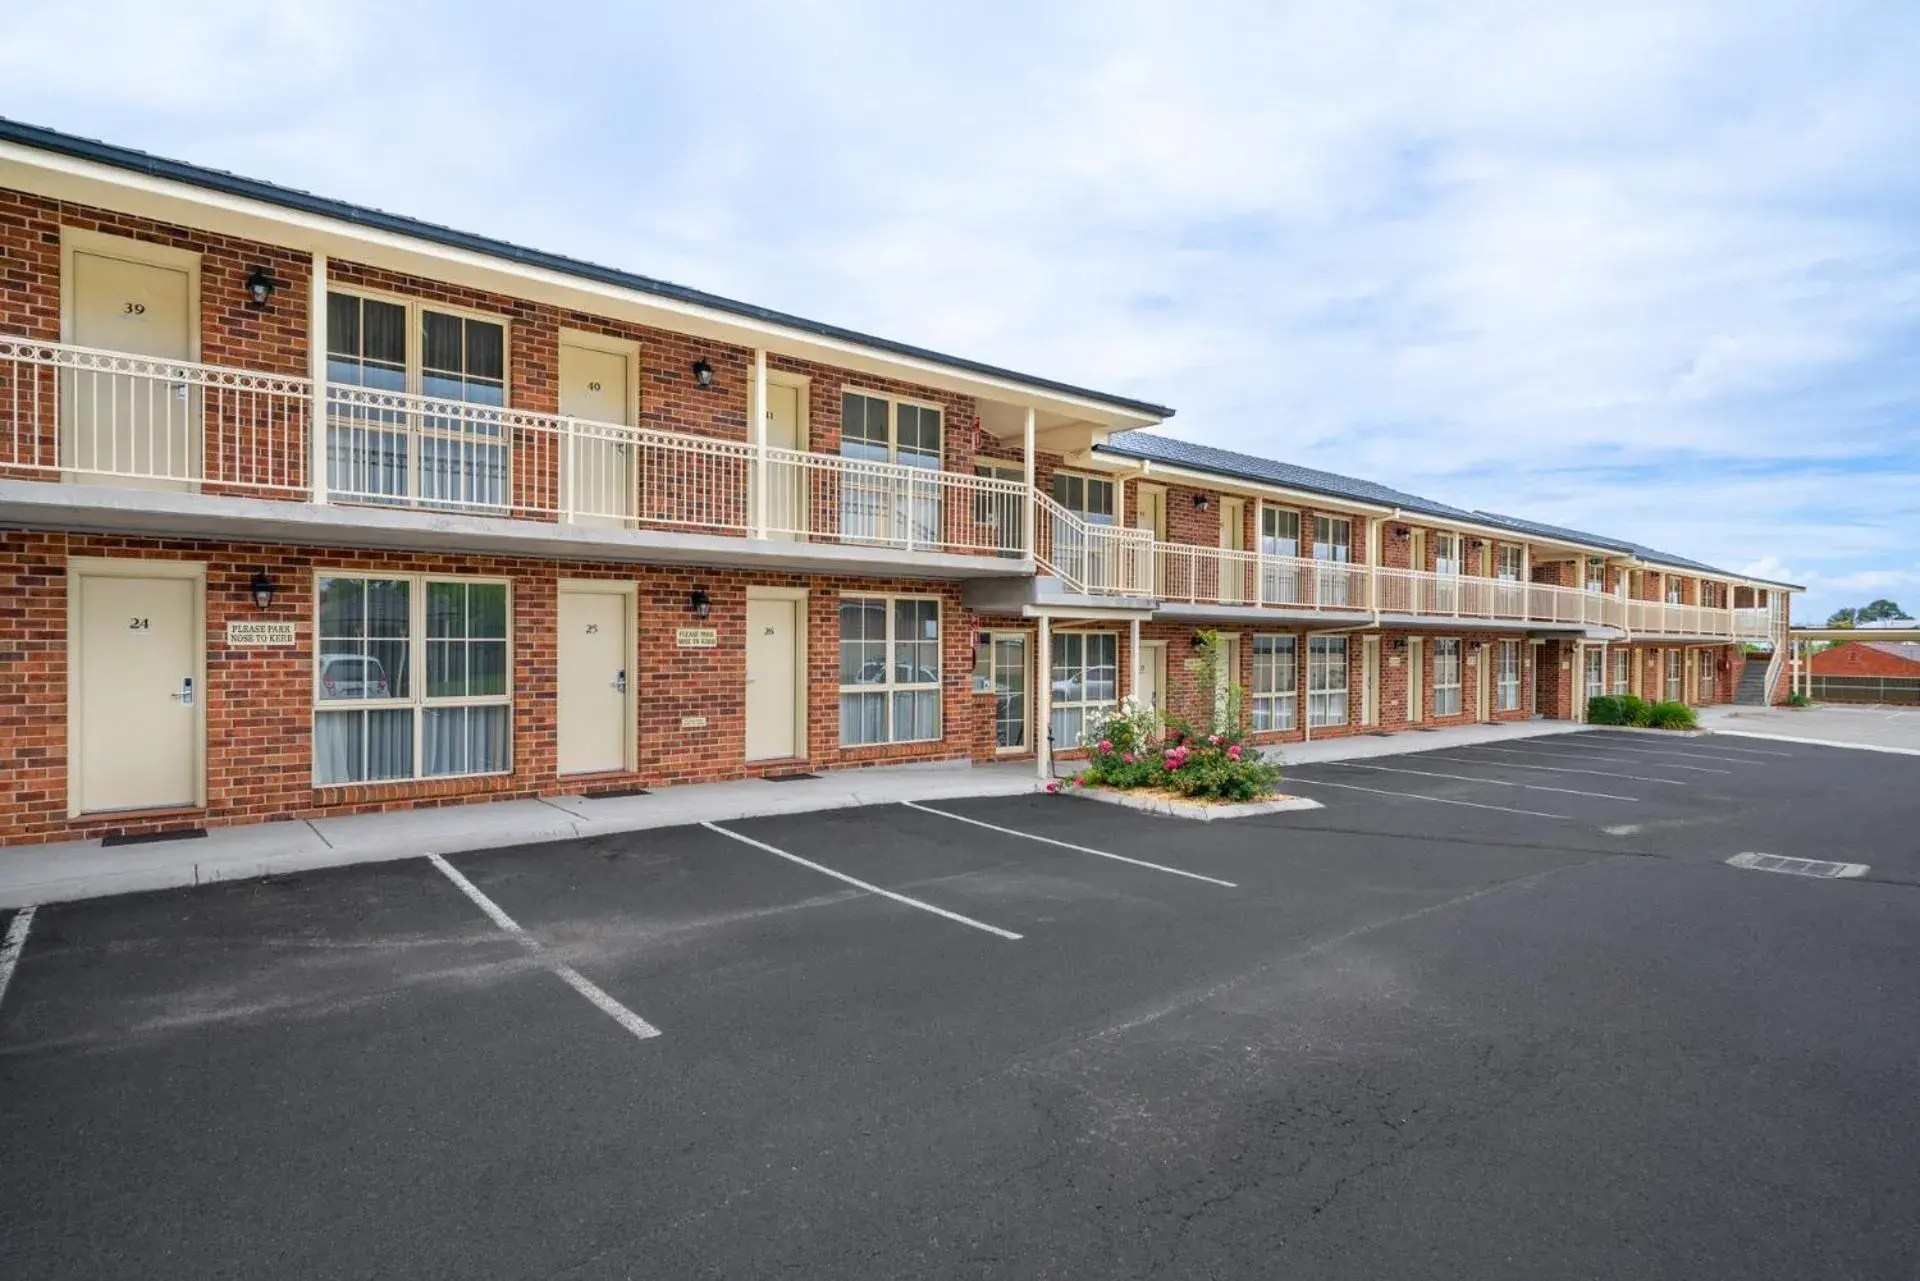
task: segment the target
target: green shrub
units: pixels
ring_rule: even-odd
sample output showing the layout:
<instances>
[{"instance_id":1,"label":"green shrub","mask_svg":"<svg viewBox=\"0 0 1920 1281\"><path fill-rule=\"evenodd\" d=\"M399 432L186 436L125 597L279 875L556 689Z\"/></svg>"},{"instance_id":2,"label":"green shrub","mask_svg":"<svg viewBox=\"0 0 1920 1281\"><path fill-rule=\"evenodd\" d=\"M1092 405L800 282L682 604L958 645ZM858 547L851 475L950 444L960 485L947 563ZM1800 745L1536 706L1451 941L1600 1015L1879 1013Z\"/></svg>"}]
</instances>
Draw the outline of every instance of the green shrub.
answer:
<instances>
[{"instance_id":1,"label":"green shrub","mask_svg":"<svg viewBox=\"0 0 1920 1281\"><path fill-rule=\"evenodd\" d=\"M1787 706L1797 708L1809 707L1813 705L1813 700L1803 692L1795 691L1788 696L1785 702Z\"/></svg>"},{"instance_id":2,"label":"green shrub","mask_svg":"<svg viewBox=\"0 0 1920 1281\"><path fill-rule=\"evenodd\" d=\"M1636 696L1625 695L1619 697L1623 724L1635 727L1648 727L1651 723L1652 704Z\"/></svg>"},{"instance_id":3,"label":"green shrub","mask_svg":"<svg viewBox=\"0 0 1920 1281\"><path fill-rule=\"evenodd\" d=\"M1621 726L1628 723L1623 703L1623 697L1614 695L1599 695L1590 697L1587 714L1587 719L1590 724L1608 726Z\"/></svg>"},{"instance_id":4,"label":"green shrub","mask_svg":"<svg viewBox=\"0 0 1920 1281\"><path fill-rule=\"evenodd\" d=\"M1698 724L1694 710L1683 703L1675 701L1662 701L1651 705L1647 722L1650 727L1661 729L1692 729Z\"/></svg>"}]
</instances>

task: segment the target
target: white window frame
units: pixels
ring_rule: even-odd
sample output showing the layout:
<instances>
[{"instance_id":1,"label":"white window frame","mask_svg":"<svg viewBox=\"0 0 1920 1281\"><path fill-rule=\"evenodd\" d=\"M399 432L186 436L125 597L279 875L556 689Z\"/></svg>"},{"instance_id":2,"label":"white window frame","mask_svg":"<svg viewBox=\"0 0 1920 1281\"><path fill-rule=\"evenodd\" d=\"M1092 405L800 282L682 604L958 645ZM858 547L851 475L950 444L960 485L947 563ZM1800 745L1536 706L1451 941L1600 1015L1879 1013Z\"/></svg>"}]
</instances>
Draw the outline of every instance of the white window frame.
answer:
<instances>
[{"instance_id":1,"label":"white window frame","mask_svg":"<svg viewBox=\"0 0 1920 1281\"><path fill-rule=\"evenodd\" d=\"M1048 480L1047 496L1062 507L1089 524L1114 525L1118 523L1120 493L1119 486L1112 477L1082 472L1070 469L1056 469ZM1059 498L1055 492L1055 481L1062 479L1082 481L1083 503L1077 507ZM1104 485L1109 495L1109 510L1103 513L1089 510L1083 497L1091 493L1091 485Z\"/></svg>"},{"instance_id":2,"label":"white window frame","mask_svg":"<svg viewBox=\"0 0 1920 1281\"><path fill-rule=\"evenodd\" d=\"M945 666L945 616L941 597L925 593L882 593L855 591L842 593L834 602L836 670L840 661L840 647L844 639L840 631L841 607L852 602L883 602L885 621L884 650L884 682L838 684L839 696L883 694L886 711L886 736L876 741L846 742L845 716L836 702L836 714L839 719L839 748L844 751L943 741L945 732L944 682ZM934 652L936 668L934 681L900 682L896 680L898 642L895 603L904 600L932 602L935 612ZM935 722L932 736L899 739L895 733L896 693L935 692Z\"/></svg>"},{"instance_id":3,"label":"white window frame","mask_svg":"<svg viewBox=\"0 0 1920 1281\"><path fill-rule=\"evenodd\" d=\"M315 788L329 788L398 785L444 779L502 776L514 774L515 696L515 596L512 580L506 577L450 574L415 574L356 569L317 567L312 576L313 653L310 682L310 781ZM321 675L320 598L322 580L406 581L409 585L407 655L410 691L406 698L370 699L321 699ZM505 689L502 694L434 697L427 694L427 608L428 584L497 585L505 588ZM412 711L412 772L406 777L322 782L319 776L318 715L330 712L396 711L404 708ZM448 774L424 774L423 732L428 708L503 706L507 707L507 761L502 769Z\"/></svg>"},{"instance_id":4,"label":"white window frame","mask_svg":"<svg viewBox=\"0 0 1920 1281\"><path fill-rule=\"evenodd\" d=\"M1301 542L1301 513L1296 509L1263 502L1259 504L1257 537L1260 555L1299 559ZM1291 521L1291 533L1268 533L1268 516L1273 516L1276 529L1283 529ZM1292 550L1280 550L1279 545L1291 542Z\"/></svg>"},{"instance_id":5,"label":"white window frame","mask_svg":"<svg viewBox=\"0 0 1920 1281\"><path fill-rule=\"evenodd\" d=\"M1500 641L1496 651L1496 710L1504 712L1519 710L1522 704L1522 667L1520 643L1516 641Z\"/></svg>"},{"instance_id":6,"label":"white window frame","mask_svg":"<svg viewBox=\"0 0 1920 1281\"><path fill-rule=\"evenodd\" d=\"M1517 544L1497 544L1495 548L1495 578L1501 581L1518 582L1524 578L1524 548ZM1511 573L1508 573L1508 556L1511 552Z\"/></svg>"},{"instance_id":7,"label":"white window frame","mask_svg":"<svg viewBox=\"0 0 1920 1281\"><path fill-rule=\"evenodd\" d=\"M1349 691L1350 677L1350 656L1348 638L1344 636L1310 636L1308 642L1308 724L1311 729L1343 726L1350 723ZM1337 653L1339 681L1332 679ZM1332 710L1337 704L1339 711L1338 720L1333 717Z\"/></svg>"},{"instance_id":8,"label":"white window frame","mask_svg":"<svg viewBox=\"0 0 1920 1281\"><path fill-rule=\"evenodd\" d=\"M1253 687L1250 692L1252 728L1254 732L1286 732L1298 728L1299 666L1299 639L1296 635L1261 633L1252 637L1252 661ZM1285 646L1284 660L1276 650L1271 659L1263 663L1262 642ZM1267 722L1262 725L1263 711Z\"/></svg>"},{"instance_id":9,"label":"white window frame","mask_svg":"<svg viewBox=\"0 0 1920 1281\"><path fill-rule=\"evenodd\" d=\"M1434 718L1438 719L1460 715L1463 710L1463 643L1459 638L1437 637L1432 643L1433 699Z\"/></svg>"},{"instance_id":10,"label":"white window frame","mask_svg":"<svg viewBox=\"0 0 1920 1281\"><path fill-rule=\"evenodd\" d=\"M1051 741L1053 717L1062 711L1078 711L1080 715L1080 735L1071 743L1053 742L1053 750L1074 750L1081 746L1080 740L1095 721L1094 712L1101 710L1112 712L1118 708L1120 693L1120 654L1118 631L1055 630L1050 637L1046 664L1049 698L1048 721L1044 729ZM1114 657L1114 697L1110 699L1091 699L1087 697L1088 681L1087 643L1088 638L1103 638L1112 641ZM1056 667L1052 651L1054 646L1073 639L1080 640L1080 657L1077 667ZM1065 671L1079 672L1079 698L1060 698L1058 674Z\"/></svg>"},{"instance_id":11,"label":"white window frame","mask_svg":"<svg viewBox=\"0 0 1920 1281\"><path fill-rule=\"evenodd\" d=\"M1607 674L1604 650L1594 645L1582 648L1582 669L1581 674L1583 698L1582 705L1593 698L1607 693Z\"/></svg>"},{"instance_id":12,"label":"white window frame","mask_svg":"<svg viewBox=\"0 0 1920 1281\"><path fill-rule=\"evenodd\" d=\"M850 395L887 402L887 462L931 471L943 470L946 462L946 433L948 425L946 407L935 402L854 384L843 384L841 388L841 410L840 437L843 447L846 440L844 417L845 398ZM931 411L938 417L939 427L936 437L938 448L935 464L930 467L918 462L900 463L900 409L904 406L921 411Z\"/></svg>"},{"instance_id":13,"label":"white window frame","mask_svg":"<svg viewBox=\"0 0 1920 1281\"><path fill-rule=\"evenodd\" d=\"M1606 594L1606 560L1600 559L1588 558L1585 565L1586 585L1588 591L1602 595Z\"/></svg>"},{"instance_id":14,"label":"white window frame","mask_svg":"<svg viewBox=\"0 0 1920 1281\"><path fill-rule=\"evenodd\" d=\"M1684 701L1685 691L1685 677L1680 648L1669 648L1664 651L1665 677L1664 696L1667 701Z\"/></svg>"},{"instance_id":15,"label":"white window frame","mask_svg":"<svg viewBox=\"0 0 1920 1281\"><path fill-rule=\"evenodd\" d=\"M1617 696L1623 696L1629 693L1632 661L1631 651L1627 649L1617 649L1612 652L1610 663L1610 681L1609 692Z\"/></svg>"}]
</instances>

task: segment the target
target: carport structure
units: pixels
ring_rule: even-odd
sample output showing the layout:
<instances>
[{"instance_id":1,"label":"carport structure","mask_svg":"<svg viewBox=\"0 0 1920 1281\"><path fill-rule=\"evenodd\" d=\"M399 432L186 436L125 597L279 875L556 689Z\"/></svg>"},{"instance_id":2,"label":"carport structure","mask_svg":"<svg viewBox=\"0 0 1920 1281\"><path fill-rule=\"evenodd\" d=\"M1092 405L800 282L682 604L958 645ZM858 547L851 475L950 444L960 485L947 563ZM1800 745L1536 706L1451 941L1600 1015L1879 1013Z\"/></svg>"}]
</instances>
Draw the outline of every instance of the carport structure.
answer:
<instances>
[{"instance_id":1,"label":"carport structure","mask_svg":"<svg viewBox=\"0 0 1920 1281\"><path fill-rule=\"evenodd\" d=\"M1920 641L1920 627L1898 628L1827 628L1792 628L1788 635L1791 657L1790 691L1801 692L1811 699L1813 690L1812 655L1817 644L1865 641Z\"/></svg>"}]
</instances>

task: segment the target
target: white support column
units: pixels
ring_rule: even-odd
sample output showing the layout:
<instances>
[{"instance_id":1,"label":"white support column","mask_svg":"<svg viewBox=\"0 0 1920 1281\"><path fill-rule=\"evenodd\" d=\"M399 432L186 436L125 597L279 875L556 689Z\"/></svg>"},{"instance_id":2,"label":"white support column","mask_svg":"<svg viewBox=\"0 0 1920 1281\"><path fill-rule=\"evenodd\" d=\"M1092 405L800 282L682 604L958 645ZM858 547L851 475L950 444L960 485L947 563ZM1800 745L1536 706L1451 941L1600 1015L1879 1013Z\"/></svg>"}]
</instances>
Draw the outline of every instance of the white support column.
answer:
<instances>
[{"instance_id":1,"label":"white support column","mask_svg":"<svg viewBox=\"0 0 1920 1281\"><path fill-rule=\"evenodd\" d=\"M1037 621L1037 638L1034 677L1037 695L1035 739L1036 773L1043 782L1051 777L1051 749L1050 738L1051 706L1051 639L1049 618L1042 614Z\"/></svg>"},{"instance_id":2,"label":"white support column","mask_svg":"<svg viewBox=\"0 0 1920 1281\"><path fill-rule=\"evenodd\" d=\"M769 481L766 434L767 400L767 370L765 348L756 348L755 353L753 378L749 409L749 434L754 450L754 504L752 537L768 538Z\"/></svg>"},{"instance_id":3,"label":"white support column","mask_svg":"<svg viewBox=\"0 0 1920 1281\"><path fill-rule=\"evenodd\" d=\"M1025 496L1023 507L1023 551L1027 557L1037 556L1036 526L1037 518L1037 496L1035 484L1035 455L1036 413L1030 406L1025 413L1023 453Z\"/></svg>"},{"instance_id":4,"label":"white support column","mask_svg":"<svg viewBox=\"0 0 1920 1281\"><path fill-rule=\"evenodd\" d=\"M312 253L309 308L309 375L311 383L311 401L309 409L309 457L311 501L318 506L328 504L327 449L328 425L326 380L327 367L328 327L327 285L328 261L327 254L316 252Z\"/></svg>"}]
</instances>

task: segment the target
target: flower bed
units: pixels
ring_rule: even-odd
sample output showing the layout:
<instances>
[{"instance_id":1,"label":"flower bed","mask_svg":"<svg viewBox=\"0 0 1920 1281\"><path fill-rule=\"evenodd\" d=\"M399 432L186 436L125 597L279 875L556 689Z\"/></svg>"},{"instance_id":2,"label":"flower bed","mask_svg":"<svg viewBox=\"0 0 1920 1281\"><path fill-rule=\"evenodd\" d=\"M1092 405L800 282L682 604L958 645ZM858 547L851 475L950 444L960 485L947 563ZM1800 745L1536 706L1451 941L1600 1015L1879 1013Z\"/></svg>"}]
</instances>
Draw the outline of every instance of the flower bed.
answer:
<instances>
[{"instance_id":1,"label":"flower bed","mask_svg":"<svg viewBox=\"0 0 1920 1281\"><path fill-rule=\"evenodd\" d=\"M1107 788L1133 793L1163 792L1183 800L1249 803L1270 800L1276 795L1280 772L1277 766L1243 744L1239 713L1244 693L1230 686L1216 708L1213 725L1203 732L1170 717L1164 725L1155 710L1127 698L1113 715L1098 723L1083 742L1089 754L1087 768L1072 785ZM1200 688L1214 688L1219 646L1212 633L1203 633Z\"/></svg>"}]
</instances>

